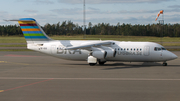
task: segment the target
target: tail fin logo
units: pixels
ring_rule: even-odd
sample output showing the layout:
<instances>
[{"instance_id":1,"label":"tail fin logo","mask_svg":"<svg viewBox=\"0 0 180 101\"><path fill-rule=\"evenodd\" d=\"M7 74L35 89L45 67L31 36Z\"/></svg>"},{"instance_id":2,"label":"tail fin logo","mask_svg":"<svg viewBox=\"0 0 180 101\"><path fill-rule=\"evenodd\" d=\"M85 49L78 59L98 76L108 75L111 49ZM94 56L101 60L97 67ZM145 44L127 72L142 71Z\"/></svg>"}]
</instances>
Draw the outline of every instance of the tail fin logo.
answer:
<instances>
[{"instance_id":1,"label":"tail fin logo","mask_svg":"<svg viewBox=\"0 0 180 101\"><path fill-rule=\"evenodd\" d=\"M35 19L31 18L22 18L20 19L16 20L18 19L6 20L4 21L18 21L19 24L22 31L27 42L28 43L44 43L44 42L52 40L52 39L48 37L44 31L42 30L41 26L37 23Z\"/></svg>"},{"instance_id":2,"label":"tail fin logo","mask_svg":"<svg viewBox=\"0 0 180 101\"><path fill-rule=\"evenodd\" d=\"M25 38L28 39L48 39L43 33L40 29L38 25L37 26L36 21L21 21L23 20L17 22L21 25L20 26Z\"/></svg>"}]
</instances>

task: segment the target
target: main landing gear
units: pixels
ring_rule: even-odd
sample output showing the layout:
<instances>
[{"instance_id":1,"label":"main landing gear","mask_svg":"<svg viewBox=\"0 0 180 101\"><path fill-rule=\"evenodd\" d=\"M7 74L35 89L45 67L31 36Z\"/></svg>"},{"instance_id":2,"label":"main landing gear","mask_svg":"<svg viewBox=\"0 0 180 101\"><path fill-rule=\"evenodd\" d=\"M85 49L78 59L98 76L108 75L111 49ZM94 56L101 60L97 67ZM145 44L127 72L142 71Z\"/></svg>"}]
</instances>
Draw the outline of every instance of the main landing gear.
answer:
<instances>
[{"instance_id":1,"label":"main landing gear","mask_svg":"<svg viewBox=\"0 0 180 101\"><path fill-rule=\"evenodd\" d=\"M163 64L163 66L167 66L166 60L165 62L163 62L162 66Z\"/></svg>"},{"instance_id":2,"label":"main landing gear","mask_svg":"<svg viewBox=\"0 0 180 101\"><path fill-rule=\"evenodd\" d=\"M101 60L96 58L92 56L89 56L87 60L87 61L91 67L92 66L93 66L97 64L98 62L99 64L100 65L105 65L103 64L107 61L105 60Z\"/></svg>"},{"instance_id":3,"label":"main landing gear","mask_svg":"<svg viewBox=\"0 0 180 101\"><path fill-rule=\"evenodd\" d=\"M90 66L93 66L97 64L98 63L89 63Z\"/></svg>"},{"instance_id":4,"label":"main landing gear","mask_svg":"<svg viewBox=\"0 0 180 101\"><path fill-rule=\"evenodd\" d=\"M97 64L97 58L93 57L94 56L89 56L87 60L87 61L91 67L92 66L93 66Z\"/></svg>"},{"instance_id":5,"label":"main landing gear","mask_svg":"<svg viewBox=\"0 0 180 101\"><path fill-rule=\"evenodd\" d=\"M98 63L99 61L99 65L103 65L107 62L105 61L103 61L99 60Z\"/></svg>"}]
</instances>

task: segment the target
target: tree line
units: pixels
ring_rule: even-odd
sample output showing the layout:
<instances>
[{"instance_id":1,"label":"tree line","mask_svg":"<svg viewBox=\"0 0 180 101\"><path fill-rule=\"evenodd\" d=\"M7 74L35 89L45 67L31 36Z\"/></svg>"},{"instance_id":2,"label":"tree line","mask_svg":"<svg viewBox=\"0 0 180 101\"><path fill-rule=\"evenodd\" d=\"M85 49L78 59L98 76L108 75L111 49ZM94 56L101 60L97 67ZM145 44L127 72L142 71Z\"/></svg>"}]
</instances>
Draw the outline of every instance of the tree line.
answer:
<instances>
[{"instance_id":1,"label":"tree line","mask_svg":"<svg viewBox=\"0 0 180 101\"><path fill-rule=\"evenodd\" d=\"M46 34L50 36L55 35L69 35L67 36L74 35L83 35L85 32L87 36L88 35L113 35L132 36L151 36L162 37L160 36L169 37L180 37L180 24L166 24L162 25L158 24L153 24L143 25L137 24L139 25L123 24L117 23L117 25L111 25L108 23L98 23L97 25L93 25L90 21L85 29L83 26L79 26L78 24L75 24L71 21L63 21L62 23L58 22L57 24L51 24L47 23L46 25L42 26L42 28L45 32ZM0 36L23 36L22 32L19 26L20 25L0 25Z\"/></svg>"}]
</instances>

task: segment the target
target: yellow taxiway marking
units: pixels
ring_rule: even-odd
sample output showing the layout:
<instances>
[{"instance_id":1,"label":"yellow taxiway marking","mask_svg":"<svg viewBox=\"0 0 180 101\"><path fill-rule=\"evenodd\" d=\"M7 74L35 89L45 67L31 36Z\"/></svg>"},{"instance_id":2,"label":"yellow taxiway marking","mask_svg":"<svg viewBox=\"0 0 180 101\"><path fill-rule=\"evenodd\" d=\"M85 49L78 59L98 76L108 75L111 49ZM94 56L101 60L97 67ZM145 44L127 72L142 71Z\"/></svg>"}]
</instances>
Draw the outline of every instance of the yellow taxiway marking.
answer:
<instances>
[{"instance_id":1,"label":"yellow taxiway marking","mask_svg":"<svg viewBox=\"0 0 180 101\"><path fill-rule=\"evenodd\" d=\"M20 63L10 62L4 61L0 61L0 63L7 63L19 65L30 65L26 63Z\"/></svg>"},{"instance_id":2,"label":"yellow taxiway marking","mask_svg":"<svg viewBox=\"0 0 180 101\"><path fill-rule=\"evenodd\" d=\"M0 61L0 63L7 63L7 61Z\"/></svg>"},{"instance_id":3,"label":"yellow taxiway marking","mask_svg":"<svg viewBox=\"0 0 180 101\"><path fill-rule=\"evenodd\" d=\"M4 92L4 90L0 90L0 92Z\"/></svg>"},{"instance_id":4,"label":"yellow taxiway marking","mask_svg":"<svg viewBox=\"0 0 180 101\"><path fill-rule=\"evenodd\" d=\"M19 63L11 62L7 62L9 63L19 65L28 65L30 64L23 63Z\"/></svg>"}]
</instances>

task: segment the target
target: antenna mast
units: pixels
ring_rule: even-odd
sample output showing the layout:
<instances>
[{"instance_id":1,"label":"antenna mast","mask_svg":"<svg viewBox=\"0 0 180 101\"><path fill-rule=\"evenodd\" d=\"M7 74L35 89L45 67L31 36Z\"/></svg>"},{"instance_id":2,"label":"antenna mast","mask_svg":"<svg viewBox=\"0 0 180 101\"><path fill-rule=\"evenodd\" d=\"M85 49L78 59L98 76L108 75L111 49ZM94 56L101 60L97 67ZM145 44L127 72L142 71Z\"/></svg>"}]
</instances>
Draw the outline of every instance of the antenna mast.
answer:
<instances>
[{"instance_id":1,"label":"antenna mast","mask_svg":"<svg viewBox=\"0 0 180 101\"><path fill-rule=\"evenodd\" d=\"M84 28L84 35L83 39L86 39L86 31L85 18L85 0L84 0L83 9L83 16Z\"/></svg>"}]
</instances>

